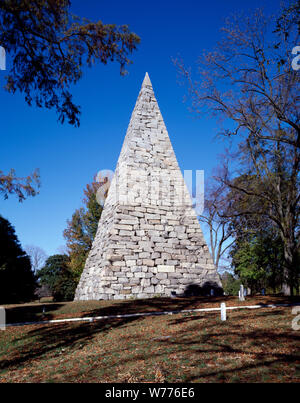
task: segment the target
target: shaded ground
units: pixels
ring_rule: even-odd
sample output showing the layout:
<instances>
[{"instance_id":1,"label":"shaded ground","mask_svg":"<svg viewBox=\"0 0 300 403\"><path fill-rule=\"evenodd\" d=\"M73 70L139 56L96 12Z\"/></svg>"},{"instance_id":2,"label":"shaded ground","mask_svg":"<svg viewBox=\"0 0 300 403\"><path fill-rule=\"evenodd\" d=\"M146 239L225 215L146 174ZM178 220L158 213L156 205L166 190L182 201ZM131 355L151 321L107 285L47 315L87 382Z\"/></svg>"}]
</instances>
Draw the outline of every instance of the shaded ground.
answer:
<instances>
[{"instance_id":1,"label":"shaded ground","mask_svg":"<svg viewBox=\"0 0 300 403\"><path fill-rule=\"evenodd\" d=\"M4 305L6 312L7 323L30 322L44 320L68 318L74 317L95 316L136 313L141 312L152 312L215 307L220 307L220 302L226 302L226 306L247 305L251 305L262 304L260 305L300 302L300 297L289 297L269 296L247 297L245 302L240 302L237 297L223 297L205 297L173 298L159 298L119 301L86 301L74 302L52 303L37 303L18 305ZM45 313L42 312L45 308Z\"/></svg>"},{"instance_id":2,"label":"shaded ground","mask_svg":"<svg viewBox=\"0 0 300 403\"><path fill-rule=\"evenodd\" d=\"M0 382L300 382L300 358L299 349L300 331L292 330L291 325L294 316L291 308L263 308L258 310L248 310L228 311L228 321L220 322L219 313L181 314L164 316L125 318L87 323L29 326L10 328L0 332ZM191 300L158 300L118 302L111 304L102 302L61 304L51 304L51 315L56 316L92 313L96 314L123 313L151 310L168 310L195 307L206 307L221 302L216 299L205 303L204 298ZM263 298L262 303L275 303L274 300ZM285 301L276 300L277 304Z\"/></svg>"}]
</instances>

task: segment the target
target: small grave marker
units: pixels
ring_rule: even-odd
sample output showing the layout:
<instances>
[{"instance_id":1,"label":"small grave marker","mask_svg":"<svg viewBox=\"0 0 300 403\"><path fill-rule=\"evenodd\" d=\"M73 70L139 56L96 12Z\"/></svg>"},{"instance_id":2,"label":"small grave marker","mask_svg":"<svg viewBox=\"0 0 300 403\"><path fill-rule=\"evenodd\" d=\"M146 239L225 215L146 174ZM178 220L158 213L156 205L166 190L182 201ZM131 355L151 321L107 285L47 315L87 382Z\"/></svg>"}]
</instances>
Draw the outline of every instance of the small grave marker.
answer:
<instances>
[{"instance_id":1,"label":"small grave marker","mask_svg":"<svg viewBox=\"0 0 300 403\"><path fill-rule=\"evenodd\" d=\"M225 303L221 303L221 321L226 321L226 305Z\"/></svg>"},{"instance_id":2,"label":"small grave marker","mask_svg":"<svg viewBox=\"0 0 300 403\"><path fill-rule=\"evenodd\" d=\"M0 307L0 331L6 329L6 313L4 308L2 307Z\"/></svg>"},{"instance_id":3,"label":"small grave marker","mask_svg":"<svg viewBox=\"0 0 300 403\"><path fill-rule=\"evenodd\" d=\"M239 300L241 301L245 301L244 292L244 286L242 285L240 285L239 296Z\"/></svg>"}]
</instances>

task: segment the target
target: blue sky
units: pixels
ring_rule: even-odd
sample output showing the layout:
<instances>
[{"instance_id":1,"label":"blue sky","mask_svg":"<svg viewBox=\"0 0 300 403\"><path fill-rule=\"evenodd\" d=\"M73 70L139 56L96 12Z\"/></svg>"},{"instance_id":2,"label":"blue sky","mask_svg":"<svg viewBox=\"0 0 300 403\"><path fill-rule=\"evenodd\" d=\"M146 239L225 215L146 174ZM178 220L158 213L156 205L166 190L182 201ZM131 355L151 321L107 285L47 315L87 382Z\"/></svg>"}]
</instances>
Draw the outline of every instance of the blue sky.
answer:
<instances>
[{"instance_id":1,"label":"blue sky","mask_svg":"<svg viewBox=\"0 0 300 403\"><path fill-rule=\"evenodd\" d=\"M27 106L21 94L10 95L3 90L5 72L0 70L1 140L0 158L2 170L6 172L11 168L15 169L18 176L26 176L36 168L40 169L42 186L39 195L20 204L13 195L7 200L0 199L0 214L9 220L14 226L22 245L33 244L42 247L48 255L56 253L59 247L66 244L62 234L74 210L82 205L83 189L100 169L110 169L114 170L130 118L144 75L148 71L181 169L205 170L206 179L211 174L211 170L218 165L218 157L223 151L225 143L213 139L219 129L216 121L208 117L195 118L188 110L188 105L182 101L187 90L178 83L177 73L171 59L180 55L187 65L193 65L204 49L211 50L220 38L220 30L226 17L233 13L250 10L263 6L268 13L275 12L281 2L273 0L215 0L210 2L197 0L154 0L147 2L134 0L107 2L92 0L72 0L72 12L78 15L105 23L126 24L142 38L138 50L132 55L133 65L129 66L129 75L120 77L118 64L98 65L84 71L84 76L73 89L74 101L81 106L82 112L80 129L58 123L55 112ZM7 66L9 70L10 60L8 55Z\"/></svg>"}]
</instances>

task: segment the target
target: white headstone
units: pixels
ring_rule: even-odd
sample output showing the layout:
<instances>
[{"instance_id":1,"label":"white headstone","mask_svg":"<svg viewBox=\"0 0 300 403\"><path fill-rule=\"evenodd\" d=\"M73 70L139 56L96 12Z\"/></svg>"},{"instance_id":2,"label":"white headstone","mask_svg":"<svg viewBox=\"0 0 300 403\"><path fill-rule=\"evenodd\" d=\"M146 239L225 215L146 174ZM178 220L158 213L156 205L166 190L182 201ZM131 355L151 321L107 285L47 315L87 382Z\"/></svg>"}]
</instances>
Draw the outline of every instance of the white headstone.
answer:
<instances>
[{"instance_id":1,"label":"white headstone","mask_svg":"<svg viewBox=\"0 0 300 403\"><path fill-rule=\"evenodd\" d=\"M226 321L226 305L225 303L221 303L221 321Z\"/></svg>"},{"instance_id":2,"label":"white headstone","mask_svg":"<svg viewBox=\"0 0 300 403\"><path fill-rule=\"evenodd\" d=\"M242 285L240 285L239 295L239 299L240 301L244 301L245 300L244 295L244 286Z\"/></svg>"},{"instance_id":3,"label":"white headstone","mask_svg":"<svg viewBox=\"0 0 300 403\"><path fill-rule=\"evenodd\" d=\"M2 307L0 307L0 330L5 330L6 328L6 313L4 308Z\"/></svg>"}]
</instances>

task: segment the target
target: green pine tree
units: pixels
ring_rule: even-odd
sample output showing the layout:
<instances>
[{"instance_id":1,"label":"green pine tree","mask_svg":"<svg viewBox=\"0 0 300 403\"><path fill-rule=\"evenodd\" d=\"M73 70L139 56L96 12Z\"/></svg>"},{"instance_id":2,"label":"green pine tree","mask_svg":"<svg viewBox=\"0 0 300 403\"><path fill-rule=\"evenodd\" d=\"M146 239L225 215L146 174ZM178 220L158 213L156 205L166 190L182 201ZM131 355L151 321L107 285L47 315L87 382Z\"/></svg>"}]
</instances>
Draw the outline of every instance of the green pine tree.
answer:
<instances>
[{"instance_id":1,"label":"green pine tree","mask_svg":"<svg viewBox=\"0 0 300 403\"><path fill-rule=\"evenodd\" d=\"M33 272L31 266L30 258L23 250L12 226L7 219L0 216L0 303L13 303L30 301L34 296L34 292L36 285L36 280Z\"/></svg>"}]
</instances>

